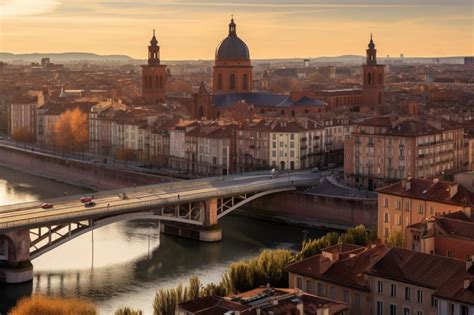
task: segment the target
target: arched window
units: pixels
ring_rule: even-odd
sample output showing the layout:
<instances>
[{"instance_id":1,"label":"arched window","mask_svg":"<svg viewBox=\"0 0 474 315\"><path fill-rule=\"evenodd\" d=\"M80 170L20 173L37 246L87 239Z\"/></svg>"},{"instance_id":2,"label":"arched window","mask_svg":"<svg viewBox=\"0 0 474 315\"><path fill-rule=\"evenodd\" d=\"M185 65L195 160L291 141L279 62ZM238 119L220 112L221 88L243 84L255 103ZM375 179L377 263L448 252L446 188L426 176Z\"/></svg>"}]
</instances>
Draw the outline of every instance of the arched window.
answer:
<instances>
[{"instance_id":1,"label":"arched window","mask_svg":"<svg viewBox=\"0 0 474 315\"><path fill-rule=\"evenodd\" d=\"M367 78L367 84L371 84L372 82L372 75L369 71Z\"/></svg>"},{"instance_id":2,"label":"arched window","mask_svg":"<svg viewBox=\"0 0 474 315\"><path fill-rule=\"evenodd\" d=\"M383 78L382 73L379 73L379 84L382 84L383 82Z\"/></svg>"},{"instance_id":3,"label":"arched window","mask_svg":"<svg viewBox=\"0 0 474 315\"><path fill-rule=\"evenodd\" d=\"M222 82L222 75L220 74L218 74L217 81L217 90L222 90L223 83Z\"/></svg>"},{"instance_id":4,"label":"arched window","mask_svg":"<svg viewBox=\"0 0 474 315\"><path fill-rule=\"evenodd\" d=\"M236 87L236 79L234 74L231 74L229 78L229 89L234 90Z\"/></svg>"},{"instance_id":5,"label":"arched window","mask_svg":"<svg viewBox=\"0 0 474 315\"><path fill-rule=\"evenodd\" d=\"M161 90L163 87L163 76L160 76L160 85L159 83Z\"/></svg>"},{"instance_id":6,"label":"arched window","mask_svg":"<svg viewBox=\"0 0 474 315\"><path fill-rule=\"evenodd\" d=\"M155 87L157 90L158 86L158 76L155 76Z\"/></svg>"},{"instance_id":7,"label":"arched window","mask_svg":"<svg viewBox=\"0 0 474 315\"><path fill-rule=\"evenodd\" d=\"M247 74L244 74L243 77L243 85L242 85L244 90L248 90L248 78Z\"/></svg>"}]
</instances>

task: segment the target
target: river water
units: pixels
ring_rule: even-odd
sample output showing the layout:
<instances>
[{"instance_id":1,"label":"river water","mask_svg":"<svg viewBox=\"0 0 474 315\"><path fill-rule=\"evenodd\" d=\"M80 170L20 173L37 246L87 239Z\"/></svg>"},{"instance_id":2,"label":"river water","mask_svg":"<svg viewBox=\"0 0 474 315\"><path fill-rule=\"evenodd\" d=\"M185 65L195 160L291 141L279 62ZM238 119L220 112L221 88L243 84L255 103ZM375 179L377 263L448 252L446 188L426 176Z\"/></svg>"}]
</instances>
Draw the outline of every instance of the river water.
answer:
<instances>
[{"instance_id":1,"label":"river water","mask_svg":"<svg viewBox=\"0 0 474 315\"><path fill-rule=\"evenodd\" d=\"M217 243L203 243L198 241L158 234L159 222L144 222L136 221L113 224L81 236L41 256L32 262L34 266L34 278L32 282L19 285L0 285L0 315L13 306L20 297L36 293L85 298L95 303L101 314L113 314L116 309L122 306L127 306L143 310L145 314L153 314L152 305L156 289L172 287L180 283L186 283L190 275L196 275L205 283L219 280L229 264L237 260L253 257L263 249L276 248L298 248L303 238L303 228L291 225L261 221L236 215L228 215L220 221L223 231L222 241ZM10 204L61 196L66 192L70 195L87 193L88 190L0 167L0 205ZM320 236L323 232L316 230L308 230L310 237Z\"/></svg>"}]
</instances>

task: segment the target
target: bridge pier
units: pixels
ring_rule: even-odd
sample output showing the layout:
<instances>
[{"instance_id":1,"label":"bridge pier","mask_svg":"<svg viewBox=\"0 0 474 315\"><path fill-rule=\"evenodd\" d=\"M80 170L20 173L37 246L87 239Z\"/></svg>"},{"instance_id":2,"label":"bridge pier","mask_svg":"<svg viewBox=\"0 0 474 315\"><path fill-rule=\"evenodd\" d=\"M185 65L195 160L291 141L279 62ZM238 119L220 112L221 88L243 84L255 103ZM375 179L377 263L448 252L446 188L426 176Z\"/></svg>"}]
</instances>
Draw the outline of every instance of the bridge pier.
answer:
<instances>
[{"instance_id":1,"label":"bridge pier","mask_svg":"<svg viewBox=\"0 0 474 315\"><path fill-rule=\"evenodd\" d=\"M211 199L204 202L204 223L200 231L200 240L206 242L216 242L221 240L222 236L222 230L218 223L217 216L218 208L218 204L217 199Z\"/></svg>"},{"instance_id":2,"label":"bridge pier","mask_svg":"<svg viewBox=\"0 0 474 315\"><path fill-rule=\"evenodd\" d=\"M30 237L29 230L17 230L19 231L6 232L0 235L0 283L10 283L10 284L27 282L32 280L33 276L33 267L30 261Z\"/></svg>"}]
</instances>

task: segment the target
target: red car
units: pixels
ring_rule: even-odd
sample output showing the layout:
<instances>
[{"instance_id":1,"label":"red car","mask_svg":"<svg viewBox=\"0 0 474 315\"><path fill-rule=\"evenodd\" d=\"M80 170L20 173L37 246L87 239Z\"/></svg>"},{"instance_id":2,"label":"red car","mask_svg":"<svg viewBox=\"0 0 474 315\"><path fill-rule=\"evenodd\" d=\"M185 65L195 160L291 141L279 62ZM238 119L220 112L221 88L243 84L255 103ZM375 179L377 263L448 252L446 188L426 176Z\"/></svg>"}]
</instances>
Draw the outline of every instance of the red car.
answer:
<instances>
[{"instance_id":1,"label":"red car","mask_svg":"<svg viewBox=\"0 0 474 315\"><path fill-rule=\"evenodd\" d=\"M81 197L80 200L81 203L88 203L92 201L94 199L91 197Z\"/></svg>"},{"instance_id":2,"label":"red car","mask_svg":"<svg viewBox=\"0 0 474 315\"><path fill-rule=\"evenodd\" d=\"M42 205L41 203L41 208L44 209L49 209L54 207L55 206L51 203L43 203Z\"/></svg>"}]
</instances>

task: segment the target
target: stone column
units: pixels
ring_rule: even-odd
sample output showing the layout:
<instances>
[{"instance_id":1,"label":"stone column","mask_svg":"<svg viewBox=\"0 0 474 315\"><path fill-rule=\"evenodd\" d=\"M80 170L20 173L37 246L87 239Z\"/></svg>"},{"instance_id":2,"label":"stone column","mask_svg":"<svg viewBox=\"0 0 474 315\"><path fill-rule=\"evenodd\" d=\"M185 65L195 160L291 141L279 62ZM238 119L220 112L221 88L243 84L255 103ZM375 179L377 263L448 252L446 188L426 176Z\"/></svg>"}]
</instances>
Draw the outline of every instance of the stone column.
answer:
<instances>
[{"instance_id":1,"label":"stone column","mask_svg":"<svg viewBox=\"0 0 474 315\"><path fill-rule=\"evenodd\" d=\"M204 220L202 228L200 232L200 240L207 242L213 242L220 241L222 237L222 232L221 228L218 224L217 219L217 199L211 199L204 202Z\"/></svg>"},{"instance_id":2,"label":"stone column","mask_svg":"<svg viewBox=\"0 0 474 315\"><path fill-rule=\"evenodd\" d=\"M29 230L20 230L18 231L7 232L0 235L0 261L0 282L7 283L19 283L31 281L33 276L33 267L30 261L30 237Z\"/></svg>"}]
</instances>

